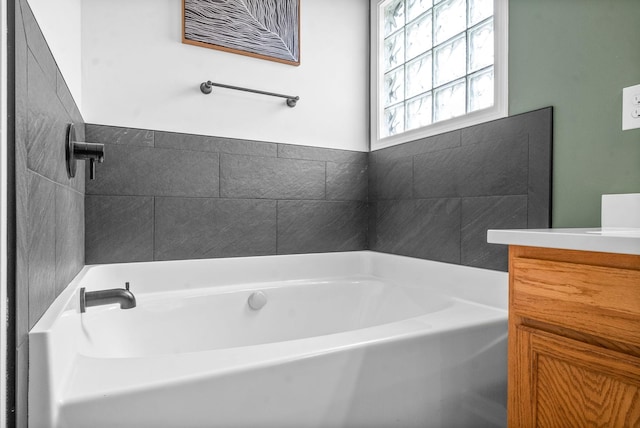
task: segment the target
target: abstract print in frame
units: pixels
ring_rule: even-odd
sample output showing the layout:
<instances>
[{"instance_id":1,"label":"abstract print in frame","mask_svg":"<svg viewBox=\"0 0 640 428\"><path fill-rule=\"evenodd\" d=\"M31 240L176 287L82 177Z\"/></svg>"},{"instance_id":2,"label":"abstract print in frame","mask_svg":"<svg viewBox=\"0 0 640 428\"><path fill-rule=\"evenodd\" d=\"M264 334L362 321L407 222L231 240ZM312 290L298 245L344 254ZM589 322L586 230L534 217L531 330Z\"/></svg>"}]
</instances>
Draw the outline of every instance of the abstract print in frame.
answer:
<instances>
[{"instance_id":1,"label":"abstract print in frame","mask_svg":"<svg viewBox=\"0 0 640 428\"><path fill-rule=\"evenodd\" d=\"M195 45L294 65L300 65L300 0L183 0L183 43Z\"/></svg>"}]
</instances>

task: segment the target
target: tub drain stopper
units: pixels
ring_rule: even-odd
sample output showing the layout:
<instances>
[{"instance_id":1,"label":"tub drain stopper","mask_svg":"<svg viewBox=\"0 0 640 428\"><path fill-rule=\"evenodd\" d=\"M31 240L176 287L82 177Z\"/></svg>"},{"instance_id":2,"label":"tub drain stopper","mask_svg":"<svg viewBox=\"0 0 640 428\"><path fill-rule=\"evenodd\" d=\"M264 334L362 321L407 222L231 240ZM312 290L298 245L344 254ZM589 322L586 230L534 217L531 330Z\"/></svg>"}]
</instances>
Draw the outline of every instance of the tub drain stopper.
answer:
<instances>
[{"instance_id":1,"label":"tub drain stopper","mask_svg":"<svg viewBox=\"0 0 640 428\"><path fill-rule=\"evenodd\" d=\"M261 291L257 291L259 292L254 292L249 296L248 300L248 304L251 309L255 310L259 310L266 305L267 301L267 299L266 294Z\"/></svg>"}]
</instances>

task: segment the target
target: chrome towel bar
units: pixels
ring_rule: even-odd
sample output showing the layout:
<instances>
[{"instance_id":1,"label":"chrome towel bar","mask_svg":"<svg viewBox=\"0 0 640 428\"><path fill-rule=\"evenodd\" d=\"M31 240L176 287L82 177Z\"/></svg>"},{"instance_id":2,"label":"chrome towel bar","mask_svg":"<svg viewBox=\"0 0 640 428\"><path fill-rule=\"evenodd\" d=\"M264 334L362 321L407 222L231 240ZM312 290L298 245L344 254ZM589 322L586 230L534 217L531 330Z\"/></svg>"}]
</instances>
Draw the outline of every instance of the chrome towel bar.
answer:
<instances>
[{"instance_id":1,"label":"chrome towel bar","mask_svg":"<svg viewBox=\"0 0 640 428\"><path fill-rule=\"evenodd\" d=\"M218 87L235 90L260 94L270 96L285 98L287 106L291 107L295 107L300 96L293 96L258 90L229 85L211 82L212 81L208 81L201 83L200 88L203 94L210 94L212 91L212 87Z\"/></svg>"}]
</instances>

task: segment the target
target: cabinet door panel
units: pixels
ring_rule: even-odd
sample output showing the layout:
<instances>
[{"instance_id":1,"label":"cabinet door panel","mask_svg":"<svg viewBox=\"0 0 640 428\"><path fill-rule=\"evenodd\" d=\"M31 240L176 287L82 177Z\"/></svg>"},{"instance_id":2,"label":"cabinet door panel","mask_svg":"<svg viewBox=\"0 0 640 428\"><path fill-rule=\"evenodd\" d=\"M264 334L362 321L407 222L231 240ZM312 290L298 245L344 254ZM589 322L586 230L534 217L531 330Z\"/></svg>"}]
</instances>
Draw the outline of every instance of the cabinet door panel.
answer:
<instances>
[{"instance_id":1,"label":"cabinet door panel","mask_svg":"<svg viewBox=\"0 0 640 428\"><path fill-rule=\"evenodd\" d=\"M517 360L526 362L531 366L527 368L520 367L520 373L530 372L530 376L522 376L514 381L529 383L526 387L532 400L524 405L535 403L533 409L513 413L529 416L529 420L520 420L520 426L543 427L640 427L640 359L624 354L607 350L525 327L517 327L521 350L525 347L529 358Z\"/></svg>"},{"instance_id":2,"label":"cabinet door panel","mask_svg":"<svg viewBox=\"0 0 640 428\"><path fill-rule=\"evenodd\" d=\"M634 427L640 425L640 398L639 387L622 379L587 369L580 365L580 361L569 362L539 353L537 360L537 427L581 427L585 426L604 427Z\"/></svg>"}]
</instances>

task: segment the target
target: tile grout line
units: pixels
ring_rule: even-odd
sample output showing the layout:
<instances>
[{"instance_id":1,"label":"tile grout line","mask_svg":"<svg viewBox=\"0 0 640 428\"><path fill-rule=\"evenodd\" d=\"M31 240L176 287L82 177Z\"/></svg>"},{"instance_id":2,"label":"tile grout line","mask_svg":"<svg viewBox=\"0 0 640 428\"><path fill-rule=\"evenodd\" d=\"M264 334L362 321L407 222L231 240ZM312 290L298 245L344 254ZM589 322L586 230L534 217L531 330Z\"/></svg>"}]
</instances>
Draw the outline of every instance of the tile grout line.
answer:
<instances>
[{"instance_id":1,"label":"tile grout line","mask_svg":"<svg viewBox=\"0 0 640 428\"><path fill-rule=\"evenodd\" d=\"M532 187L532 183L536 177L532 177L532 167L535 163L535 160L532 163L531 156L535 156L535 152L532 153L531 148L531 133L528 129L527 136L527 191L526 195L527 209L526 213L527 215L527 228L531 228L529 214L529 201L532 194L531 190L533 186ZM551 185L553 178L553 173L550 169L549 180L549 185ZM549 219L549 224L548 222L547 227L552 228L551 219ZM551 215L551 206L548 206L549 216ZM551 194L549 194L549 203L551 203Z\"/></svg>"},{"instance_id":2,"label":"tile grout line","mask_svg":"<svg viewBox=\"0 0 640 428\"><path fill-rule=\"evenodd\" d=\"M51 305L54 299L58 297L57 288L58 262L59 255L58 252L58 232L57 215L58 193L54 186L53 197L53 230L54 240L54 261L53 284L53 295L55 296L53 300L47 303L47 307Z\"/></svg>"},{"instance_id":3,"label":"tile grout line","mask_svg":"<svg viewBox=\"0 0 640 428\"><path fill-rule=\"evenodd\" d=\"M152 208L152 250L151 259L156 262L156 198L154 195L153 199Z\"/></svg>"},{"instance_id":4,"label":"tile grout line","mask_svg":"<svg viewBox=\"0 0 640 428\"><path fill-rule=\"evenodd\" d=\"M459 213L459 257L458 264L463 264L462 262L463 256L462 251L463 253L462 235L463 221L463 199L461 196L459 199L460 208Z\"/></svg>"},{"instance_id":5,"label":"tile grout line","mask_svg":"<svg viewBox=\"0 0 640 428\"><path fill-rule=\"evenodd\" d=\"M328 162L325 161L324 176L324 200L328 200L327 189L327 183L328 177L327 172L328 166Z\"/></svg>"},{"instance_id":6,"label":"tile grout line","mask_svg":"<svg viewBox=\"0 0 640 428\"><path fill-rule=\"evenodd\" d=\"M415 199L415 156L412 156L411 159L412 164L411 167L411 199Z\"/></svg>"},{"instance_id":7,"label":"tile grout line","mask_svg":"<svg viewBox=\"0 0 640 428\"><path fill-rule=\"evenodd\" d=\"M165 195L149 195L151 194L141 195L113 194L82 194L78 192L74 192L86 197L93 197L116 198L120 197L125 198L156 198L179 199L213 200L228 201L275 201L308 202L342 203L350 203L367 202L366 200L344 199L330 199L296 198L270 198L244 197L226 197L204 196L187 196ZM430 198L433 199L441 199L439 198ZM55 184L60 185L56 183L52 183Z\"/></svg>"},{"instance_id":8,"label":"tile grout line","mask_svg":"<svg viewBox=\"0 0 640 428\"><path fill-rule=\"evenodd\" d=\"M86 196L86 189L84 193L74 188L73 186L62 183L60 183L42 174L27 167L27 172L37 176L57 186L60 186L74 192L84 196L85 194Z\"/></svg>"}]
</instances>

